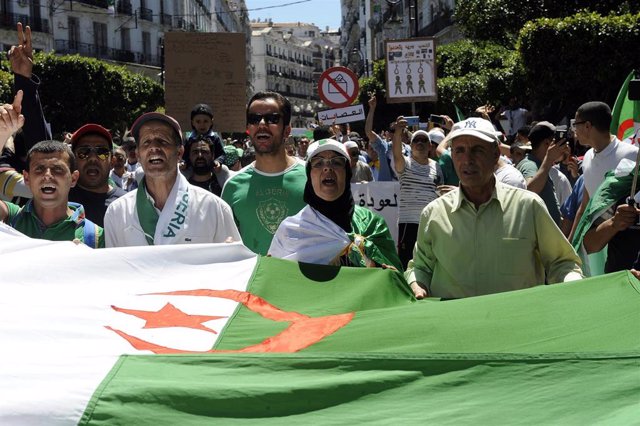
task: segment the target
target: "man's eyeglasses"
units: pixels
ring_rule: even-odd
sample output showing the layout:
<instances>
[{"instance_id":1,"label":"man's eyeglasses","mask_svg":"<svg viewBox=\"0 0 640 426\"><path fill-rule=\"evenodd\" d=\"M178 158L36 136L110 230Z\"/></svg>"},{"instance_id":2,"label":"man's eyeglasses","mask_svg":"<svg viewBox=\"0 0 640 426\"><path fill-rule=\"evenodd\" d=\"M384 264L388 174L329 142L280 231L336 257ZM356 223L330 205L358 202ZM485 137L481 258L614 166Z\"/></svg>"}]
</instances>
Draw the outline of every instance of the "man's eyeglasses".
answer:
<instances>
[{"instance_id":1,"label":"man's eyeglasses","mask_svg":"<svg viewBox=\"0 0 640 426\"><path fill-rule=\"evenodd\" d=\"M360 156L360 152L355 150L351 151L348 151L350 157L353 158L358 158Z\"/></svg>"},{"instance_id":2,"label":"man's eyeglasses","mask_svg":"<svg viewBox=\"0 0 640 426\"><path fill-rule=\"evenodd\" d=\"M419 143L426 144L430 142L427 139L423 138L415 138L411 143L415 144Z\"/></svg>"},{"instance_id":3,"label":"man's eyeglasses","mask_svg":"<svg viewBox=\"0 0 640 426\"><path fill-rule=\"evenodd\" d=\"M75 154L79 159L84 160L88 159L93 152L99 160L103 161L108 159L111 152L109 148L103 147L81 147L76 150Z\"/></svg>"},{"instance_id":4,"label":"man's eyeglasses","mask_svg":"<svg viewBox=\"0 0 640 426\"><path fill-rule=\"evenodd\" d=\"M580 125L585 123L589 120L585 120L581 121L575 121L571 123L571 126L572 130L575 130L577 125Z\"/></svg>"},{"instance_id":5,"label":"man's eyeglasses","mask_svg":"<svg viewBox=\"0 0 640 426\"><path fill-rule=\"evenodd\" d=\"M339 156L328 158L318 157L313 158L309 161L312 168L321 168L328 167L333 169L340 168L345 168L347 161L346 157Z\"/></svg>"},{"instance_id":6,"label":"man's eyeglasses","mask_svg":"<svg viewBox=\"0 0 640 426\"><path fill-rule=\"evenodd\" d=\"M259 114L257 113L247 113L247 120L248 124L256 125L260 123L264 118L265 124L278 124L282 116L280 113Z\"/></svg>"}]
</instances>

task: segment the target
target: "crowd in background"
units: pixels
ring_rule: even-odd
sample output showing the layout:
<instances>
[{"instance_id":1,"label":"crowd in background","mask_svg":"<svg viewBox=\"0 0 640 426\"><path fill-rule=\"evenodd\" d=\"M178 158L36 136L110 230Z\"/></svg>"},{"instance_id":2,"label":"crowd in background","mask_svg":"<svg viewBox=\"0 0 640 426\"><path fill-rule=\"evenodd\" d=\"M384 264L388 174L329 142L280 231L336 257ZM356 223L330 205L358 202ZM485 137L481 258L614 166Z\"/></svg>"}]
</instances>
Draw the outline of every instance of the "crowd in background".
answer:
<instances>
[{"instance_id":1,"label":"crowd in background","mask_svg":"<svg viewBox=\"0 0 640 426\"><path fill-rule=\"evenodd\" d=\"M155 112L140 115L121 138L99 123L84 123L63 141L54 141L38 97L39 78L32 73L31 31L18 26L18 42L9 55L15 78L15 101L0 108L0 205L0 220L31 237L55 240L72 240L97 248L142 245L240 242L256 253L305 262L395 269L404 274L416 297L458 298L573 280L596 272L596 264L586 255L608 249L602 273L638 268L640 245L639 196L631 192L639 148L610 134L611 110L604 102L586 102L576 111L575 118L560 126L546 121L532 121L531 114L513 98L500 110L483 104L468 118L431 115L422 127L401 116L389 124L375 121L377 99L371 96L363 135L351 130L348 124L313 127L312 135L291 137L291 103L277 92L257 92L246 105L247 137L224 140L216 130L215 112L208 104L196 104L190 112L191 130L185 133L174 117ZM380 216L355 204L350 183L398 181L398 223L386 223ZM391 227L397 227L398 244L391 239Z\"/></svg>"}]
</instances>

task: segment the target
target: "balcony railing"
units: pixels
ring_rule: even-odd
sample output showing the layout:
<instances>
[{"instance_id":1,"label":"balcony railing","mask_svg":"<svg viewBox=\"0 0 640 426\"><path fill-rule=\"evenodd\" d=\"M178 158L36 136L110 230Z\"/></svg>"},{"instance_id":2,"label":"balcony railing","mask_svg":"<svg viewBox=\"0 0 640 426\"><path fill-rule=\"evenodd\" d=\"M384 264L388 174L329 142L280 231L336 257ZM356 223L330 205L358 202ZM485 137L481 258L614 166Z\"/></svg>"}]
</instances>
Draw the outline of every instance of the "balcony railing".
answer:
<instances>
[{"instance_id":1,"label":"balcony railing","mask_svg":"<svg viewBox=\"0 0 640 426\"><path fill-rule=\"evenodd\" d=\"M161 14L160 15L160 22L162 25L166 25L170 26L172 23L172 15L171 15L163 13Z\"/></svg>"},{"instance_id":2,"label":"balcony railing","mask_svg":"<svg viewBox=\"0 0 640 426\"><path fill-rule=\"evenodd\" d=\"M140 7L138 10L140 19L145 20L151 22L153 21L153 14L152 10L148 8L144 8Z\"/></svg>"},{"instance_id":3,"label":"balcony railing","mask_svg":"<svg viewBox=\"0 0 640 426\"><path fill-rule=\"evenodd\" d=\"M117 61L122 62L126 62L142 64L153 66L160 66L161 62L159 57L154 55L146 55L143 53L120 49L116 49L103 46L66 40L55 40L55 52L59 54L77 54L84 56Z\"/></svg>"},{"instance_id":4,"label":"balcony railing","mask_svg":"<svg viewBox=\"0 0 640 426\"><path fill-rule=\"evenodd\" d=\"M44 33L50 33L49 23L48 20L42 19L35 19L27 15L20 14L6 13L2 12L4 13L0 13L0 28L10 29L8 30L14 31L18 22L20 22L24 25L29 25L32 31Z\"/></svg>"},{"instance_id":5,"label":"balcony railing","mask_svg":"<svg viewBox=\"0 0 640 426\"><path fill-rule=\"evenodd\" d=\"M184 19L180 17L174 17L173 20L173 27L179 29L186 29L186 23Z\"/></svg>"},{"instance_id":6,"label":"balcony railing","mask_svg":"<svg viewBox=\"0 0 640 426\"><path fill-rule=\"evenodd\" d=\"M108 1L106 0L78 0L79 3L81 3L101 8L107 9L108 7Z\"/></svg>"},{"instance_id":7,"label":"balcony railing","mask_svg":"<svg viewBox=\"0 0 640 426\"><path fill-rule=\"evenodd\" d=\"M129 1L119 1L117 5L116 11L118 14L131 16L133 14L133 10L132 5Z\"/></svg>"}]
</instances>

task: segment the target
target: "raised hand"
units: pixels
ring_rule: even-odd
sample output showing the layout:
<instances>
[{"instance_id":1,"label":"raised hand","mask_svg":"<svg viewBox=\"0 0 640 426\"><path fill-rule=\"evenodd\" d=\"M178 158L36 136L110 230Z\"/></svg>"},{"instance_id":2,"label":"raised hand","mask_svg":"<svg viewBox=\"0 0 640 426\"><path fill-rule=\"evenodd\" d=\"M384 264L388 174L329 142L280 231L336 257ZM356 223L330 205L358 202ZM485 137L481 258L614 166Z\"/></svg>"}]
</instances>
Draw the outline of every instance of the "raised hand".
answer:
<instances>
[{"instance_id":1,"label":"raised hand","mask_svg":"<svg viewBox=\"0 0 640 426\"><path fill-rule=\"evenodd\" d=\"M33 55L31 29L28 25L23 32L23 29L22 23L18 22L17 26L18 44L11 47L9 54L9 58L11 66L11 70L16 74L23 76L30 79L32 74L33 62Z\"/></svg>"},{"instance_id":2,"label":"raised hand","mask_svg":"<svg viewBox=\"0 0 640 426\"><path fill-rule=\"evenodd\" d=\"M21 113L21 107L23 95L22 90L19 90L14 99L13 104L5 104L0 106L0 150L3 149L8 139L18 130L23 126L25 121L24 117Z\"/></svg>"},{"instance_id":3,"label":"raised hand","mask_svg":"<svg viewBox=\"0 0 640 426\"><path fill-rule=\"evenodd\" d=\"M23 91L19 89L14 99L12 104L5 104L0 106L0 134L5 135L11 135L21 128L24 124L25 119L21 113L22 105Z\"/></svg>"},{"instance_id":4,"label":"raised hand","mask_svg":"<svg viewBox=\"0 0 640 426\"><path fill-rule=\"evenodd\" d=\"M368 104L370 108L375 108L377 105L377 101L375 93L370 93L370 97L368 101Z\"/></svg>"}]
</instances>

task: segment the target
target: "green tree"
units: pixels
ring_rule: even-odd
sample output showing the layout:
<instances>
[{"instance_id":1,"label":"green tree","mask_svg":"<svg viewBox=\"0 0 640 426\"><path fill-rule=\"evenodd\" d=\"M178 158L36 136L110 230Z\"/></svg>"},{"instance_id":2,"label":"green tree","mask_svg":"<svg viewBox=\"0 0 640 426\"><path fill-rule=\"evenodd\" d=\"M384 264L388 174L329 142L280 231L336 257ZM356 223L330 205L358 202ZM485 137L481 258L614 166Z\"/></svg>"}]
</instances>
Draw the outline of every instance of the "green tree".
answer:
<instances>
[{"instance_id":1,"label":"green tree","mask_svg":"<svg viewBox=\"0 0 640 426\"><path fill-rule=\"evenodd\" d=\"M605 102L612 106L622 83L631 70L640 68L640 57L637 52L640 41L640 14L603 17L594 13L582 13L571 17L560 19L541 19L528 23L521 32L518 44L518 48L530 97L534 100L533 110L551 119L572 114L578 106L587 101L598 100Z\"/></svg>"},{"instance_id":2,"label":"green tree","mask_svg":"<svg viewBox=\"0 0 640 426\"><path fill-rule=\"evenodd\" d=\"M83 57L77 55L61 56L40 53L35 56L34 73L40 77L41 83L39 91L45 115L52 127L55 136L65 131L73 131L82 125L89 122L98 123L113 130L123 130L129 127L135 118L144 112L156 110L163 105L164 91L161 85L146 77L131 72L122 66L116 66L96 59ZM4 81L12 81L12 77L8 72L8 65L5 59L0 74L0 87L2 102L9 102L12 98L11 88L5 86Z\"/></svg>"},{"instance_id":3,"label":"green tree","mask_svg":"<svg viewBox=\"0 0 640 426\"><path fill-rule=\"evenodd\" d=\"M590 11L605 15L611 13L615 14L636 13L640 11L640 6L636 0L569 0L565 1L551 0L457 0L455 11L456 21L465 36L471 39L492 41L508 46L514 46L517 40L519 32L527 22L540 18L557 18L570 16L582 11Z\"/></svg>"}]
</instances>

